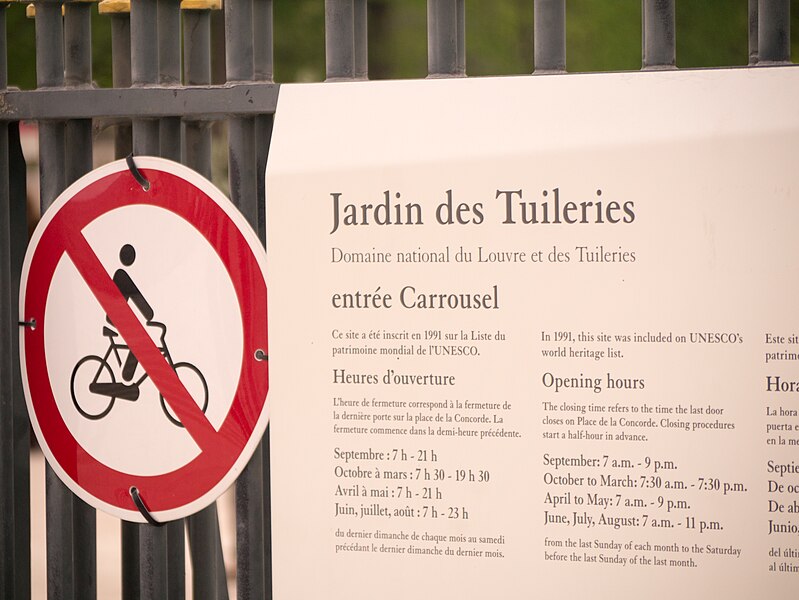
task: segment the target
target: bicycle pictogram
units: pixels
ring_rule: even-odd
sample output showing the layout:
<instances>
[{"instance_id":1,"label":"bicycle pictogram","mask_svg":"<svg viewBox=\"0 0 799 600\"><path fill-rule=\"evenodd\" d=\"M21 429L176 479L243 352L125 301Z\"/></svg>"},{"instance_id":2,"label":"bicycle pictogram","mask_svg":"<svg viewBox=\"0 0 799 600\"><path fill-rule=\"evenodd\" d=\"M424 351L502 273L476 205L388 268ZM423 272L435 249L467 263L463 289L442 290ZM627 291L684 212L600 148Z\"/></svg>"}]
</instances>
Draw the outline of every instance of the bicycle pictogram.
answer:
<instances>
[{"instance_id":1,"label":"bicycle pictogram","mask_svg":"<svg viewBox=\"0 0 799 600\"><path fill-rule=\"evenodd\" d=\"M114 327L108 317L108 325L103 326L102 334L110 343L103 356L89 355L82 357L73 368L70 383L71 398L78 412L87 419L98 420L109 414L117 399L134 402L140 398L140 386L150 377L146 371L137 379L133 380L139 361ZM189 362L174 362L166 342L167 326L163 323L153 320L154 312L126 271L119 268L114 275L113 281L126 300L131 301L146 319L146 327L158 329L156 346L204 414L207 408L209 397L207 382L199 369ZM135 249L127 243L120 251L120 260L124 266L131 266L135 260ZM169 421L182 428L182 423L159 391L160 404ZM121 369L121 382L115 375ZM128 353L123 363L123 353Z\"/></svg>"},{"instance_id":2,"label":"bicycle pictogram","mask_svg":"<svg viewBox=\"0 0 799 600\"><path fill-rule=\"evenodd\" d=\"M115 371L122 367L122 352L129 351L128 346L123 342L118 341L119 333L105 325L102 332L109 340L109 345L103 356L89 355L82 357L73 369L70 385L71 397L76 408L81 415L92 420L97 420L106 416L112 409L116 400L138 401L140 393L140 386L150 376L145 372L136 380L129 383L116 380ZM173 362L165 340L167 328L163 323L151 321L146 325L161 329L159 349L203 412L207 409L209 396L207 384L204 377L198 368L189 362ZM174 424L182 427L181 423L159 391L160 404L167 418Z\"/></svg>"}]
</instances>

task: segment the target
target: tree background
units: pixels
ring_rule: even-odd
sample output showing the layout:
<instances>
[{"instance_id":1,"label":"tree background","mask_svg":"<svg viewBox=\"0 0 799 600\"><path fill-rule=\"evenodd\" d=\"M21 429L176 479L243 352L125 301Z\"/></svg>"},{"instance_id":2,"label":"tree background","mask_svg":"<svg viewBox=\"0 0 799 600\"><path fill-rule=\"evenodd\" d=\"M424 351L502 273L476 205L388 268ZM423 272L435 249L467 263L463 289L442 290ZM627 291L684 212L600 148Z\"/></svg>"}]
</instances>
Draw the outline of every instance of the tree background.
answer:
<instances>
[{"instance_id":1,"label":"tree background","mask_svg":"<svg viewBox=\"0 0 799 600\"><path fill-rule=\"evenodd\" d=\"M572 72L634 70L641 67L641 0L570 0L566 3L567 69ZM471 76L523 74L533 71L533 0L466 0L466 71ZM746 65L748 61L748 0L678 0L676 4L677 63L680 68ZM426 41L426 0L369 0L369 75L371 79L422 78L427 74ZM324 80L324 0L274 0L275 78L277 82L320 81ZM9 85L30 89L36 87L34 20L25 17L25 3L16 3L7 7L9 71ZM111 86L111 44L110 19L98 14L95 7L93 15L94 78L101 87ZM799 0L791 0L792 57L799 57ZM214 14L217 25L221 23L222 13ZM224 57L215 57L218 66L224 64Z\"/></svg>"}]
</instances>

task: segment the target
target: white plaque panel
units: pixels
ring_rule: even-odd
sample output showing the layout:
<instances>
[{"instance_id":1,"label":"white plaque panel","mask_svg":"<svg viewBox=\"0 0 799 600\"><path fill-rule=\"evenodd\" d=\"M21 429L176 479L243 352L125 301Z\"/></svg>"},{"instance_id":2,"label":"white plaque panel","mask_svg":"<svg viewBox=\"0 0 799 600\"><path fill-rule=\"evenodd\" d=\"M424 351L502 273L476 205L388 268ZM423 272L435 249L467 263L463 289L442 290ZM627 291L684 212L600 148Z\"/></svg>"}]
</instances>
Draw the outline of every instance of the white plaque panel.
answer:
<instances>
[{"instance_id":1,"label":"white plaque panel","mask_svg":"<svg viewBox=\"0 0 799 600\"><path fill-rule=\"evenodd\" d=\"M274 595L282 600L309 598L355 599L460 598L794 598L799 580L799 235L799 143L799 72L793 68L674 72L282 86L267 177Z\"/></svg>"}]
</instances>

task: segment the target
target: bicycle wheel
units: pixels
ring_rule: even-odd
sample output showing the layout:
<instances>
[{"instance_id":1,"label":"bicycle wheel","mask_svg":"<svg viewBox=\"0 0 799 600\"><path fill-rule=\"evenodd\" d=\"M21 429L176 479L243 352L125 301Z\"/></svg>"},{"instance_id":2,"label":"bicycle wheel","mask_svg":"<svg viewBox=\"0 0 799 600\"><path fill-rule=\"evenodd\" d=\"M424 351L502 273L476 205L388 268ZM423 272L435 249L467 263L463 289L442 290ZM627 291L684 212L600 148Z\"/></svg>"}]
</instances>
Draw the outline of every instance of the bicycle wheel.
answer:
<instances>
[{"instance_id":1,"label":"bicycle wheel","mask_svg":"<svg viewBox=\"0 0 799 600\"><path fill-rule=\"evenodd\" d=\"M115 402L115 397L92 393L88 390L91 383L116 383L113 371L108 363L100 357L95 355L89 355L82 358L75 366L71 375L70 388L73 403L80 414L89 420L99 420L108 414Z\"/></svg>"},{"instance_id":2,"label":"bicycle wheel","mask_svg":"<svg viewBox=\"0 0 799 600\"><path fill-rule=\"evenodd\" d=\"M186 388L192 398L204 414L207 408L209 396L207 384L203 375L195 366L187 362L181 362L173 364L173 368L177 374L179 379ZM183 426L178 417L172 410L164 398L163 395L159 394L161 405L164 412L168 419L174 424L182 428Z\"/></svg>"}]
</instances>

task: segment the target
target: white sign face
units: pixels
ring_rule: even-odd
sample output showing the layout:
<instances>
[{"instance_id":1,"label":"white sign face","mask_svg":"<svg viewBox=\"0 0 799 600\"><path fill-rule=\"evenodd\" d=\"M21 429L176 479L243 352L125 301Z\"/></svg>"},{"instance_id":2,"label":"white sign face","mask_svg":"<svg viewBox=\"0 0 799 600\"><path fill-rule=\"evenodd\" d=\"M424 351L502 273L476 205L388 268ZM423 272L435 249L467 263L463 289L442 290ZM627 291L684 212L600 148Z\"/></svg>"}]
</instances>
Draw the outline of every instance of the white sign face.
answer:
<instances>
[{"instance_id":1,"label":"white sign face","mask_svg":"<svg viewBox=\"0 0 799 600\"><path fill-rule=\"evenodd\" d=\"M794 598L799 580L799 327L798 294L799 144L799 72L792 67L753 70L642 73L295 86L282 87L266 179L272 361L272 490L275 596L283 599L526 598Z\"/></svg>"},{"instance_id":2,"label":"white sign face","mask_svg":"<svg viewBox=\"0 0 799 600\"><path fill-rule=\"evenodd\" d=\"M69 487L90 504L127 520L145 521L145 514L135 504L133 488L153 520L167 520L187 516L209 504L233 482L256 446L266 424L265 397L268 380L266 363L253 357L258 348L266 353L266 297L263 247L236 208L212 184L183 166L157 158L137 157L136 164L150 185L144 190L122 160L92 172L65 191L44 216L30 244L24 267L20 309L32 326L22 330L21 353L26 395L33 427L51 465Z\"/></svg>"}]
</instances>

